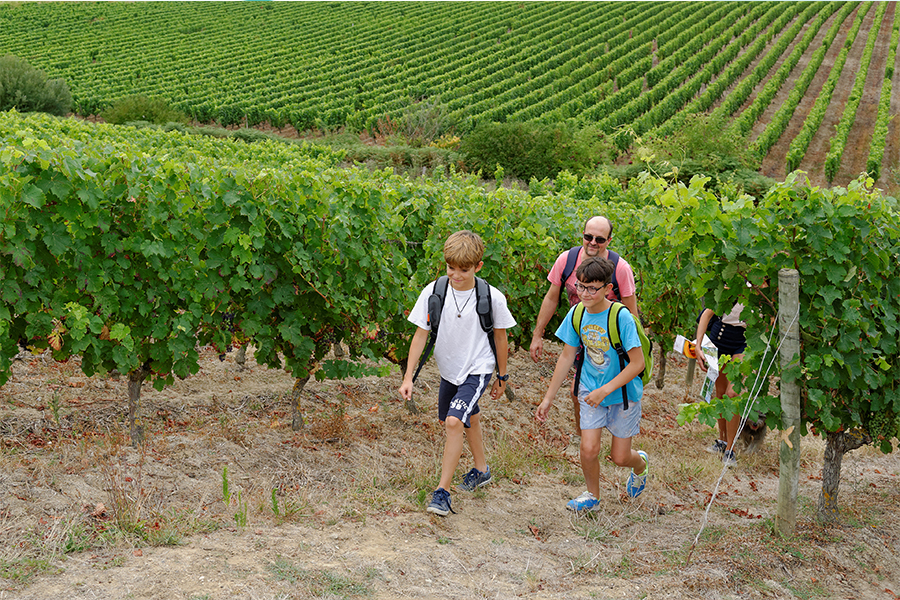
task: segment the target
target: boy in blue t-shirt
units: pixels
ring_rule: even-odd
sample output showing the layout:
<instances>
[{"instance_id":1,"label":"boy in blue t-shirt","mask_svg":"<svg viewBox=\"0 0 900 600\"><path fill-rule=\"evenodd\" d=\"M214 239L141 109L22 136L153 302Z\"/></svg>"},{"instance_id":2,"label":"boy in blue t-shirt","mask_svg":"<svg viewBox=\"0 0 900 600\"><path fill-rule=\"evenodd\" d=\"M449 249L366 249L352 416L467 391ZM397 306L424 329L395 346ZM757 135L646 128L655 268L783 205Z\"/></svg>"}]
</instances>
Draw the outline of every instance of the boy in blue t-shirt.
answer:
<instances>
[{"instance_id":1,"label":"boy in blue t-shirt","mask_svg":"<svg viewBox=\"0 0 900 600\"><path fill-rule=\"evenodd\" d=\"M649 470L649 459L645 452L632 450L632 437L639 432L643 386L640 375L645 365L636 323L625 307L618 314L620 340L628 356L628 364L622 369L608 334L608 318L612 302L607 299L614 267L608 259L590 256L582 262L576 271L578 282L575 286L585 310L580 325L580 333L575 331L573 322L574 306L555 333L565 343L544 399L536 411L536 418L542 422L546 420L554 399L573 365L580 345L584 346L584 361L579 387L581 438L580 455L587 491L567 503L567 508L576 511L591 511L599 509L599 459L602 427L608 429L612 435L610 458L616 465L632 468L626 487L629 497L635 498L644 490ZM622 386L627 386L628 408L624 409Z\"/></svg>"}]
</instances>

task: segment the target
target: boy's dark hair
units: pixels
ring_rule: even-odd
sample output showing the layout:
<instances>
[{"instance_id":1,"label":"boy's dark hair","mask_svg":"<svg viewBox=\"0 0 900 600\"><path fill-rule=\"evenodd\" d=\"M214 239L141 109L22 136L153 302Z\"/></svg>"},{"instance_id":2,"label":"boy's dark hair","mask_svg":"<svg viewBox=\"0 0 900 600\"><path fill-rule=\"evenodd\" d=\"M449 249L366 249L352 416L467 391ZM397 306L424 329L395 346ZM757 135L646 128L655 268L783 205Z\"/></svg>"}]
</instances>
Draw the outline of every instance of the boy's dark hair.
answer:
<instances>
[{"instance_id":1,"label":"boy's dark hair","mask_svg":"<svg viewBox=\"0 0 900 600\"><path fill-rule=\"evenodd\" d=\"M604 286L611 283L613 274L616 266L609 259L598 257L586 257L580 264L576 271L576 278L583 283L589 283L600 282Z\"/></svg>"}]
</instances>

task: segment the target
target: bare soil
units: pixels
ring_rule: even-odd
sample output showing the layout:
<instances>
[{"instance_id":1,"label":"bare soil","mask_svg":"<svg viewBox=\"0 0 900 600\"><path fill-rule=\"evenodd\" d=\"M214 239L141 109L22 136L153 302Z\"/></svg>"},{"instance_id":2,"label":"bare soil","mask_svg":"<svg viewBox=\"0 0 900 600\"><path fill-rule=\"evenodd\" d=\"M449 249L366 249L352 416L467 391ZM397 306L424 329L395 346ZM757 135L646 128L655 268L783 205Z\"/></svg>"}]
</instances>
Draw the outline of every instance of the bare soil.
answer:
<instances>
[{"instance_id":1,"label":"bare soil","mask_svg":"<svg viewBox=\"0 0 900 600\"><path fill-rule=\"evenodd\" d=\"M869 32L874 22L876 7L873 6L866 15L848 54L841 76L841 83L836 88L824 118L817 133L813 138L799 168L807 173L811 183L817 186L828 186L824 171L825 158L829 150L830 140L841 117L853 86L856 74L861 67L861 60ZM843 155L842 168L831 184L845 186L861 173L850 170L861 162L864 168L875 119L861 108ZM856 16L854 11L847 18L829 50L808 90L806 98L796 113L807 114L829 74L837 54L844 45L848 33ZM876 112L886 62L887 42L878 42L873 55L871 69L875 69L865 87L861 106L870 106L874 103ZM794 135L789 134L795 127L797 132L802 121L791 122L788 131L770 151L763 163L762 174L781 179L784 174L784 158ZM805 68L817 46L812 43L794 69L800 72ZM792 88L784 85L773 102L778 107ZM893 12L891 5L886 13L885 21L892 22ZM774 162L780 160L780 167Z\"/></svg>"},{"instance_id":2,"label":"bare soil","mask_svg":"<svg viewBox=\"0 0 900 600\"><path fill-rule=\"evenodd\" d=\"M830 46L821 63L804 96L795 110L787 127L779 140L771 149L761 163L760 174L781 181L786 177L786 156L792 141L800 131L820 92L843 45L838 36ZM828 31L833 25L837 13L835 12L821 27L818 34L800 59L786 82L775 96L767 110L753 128L750 136L753 141L761 134L779 108L783 105L800 75L805 71L814 52L821 46ZM806 31L805 28L796 38L801 40ZM855 14L850 14L846 20L851 22Z\"/></svg>"},{"instance_id":3,"label":"bare soil","mask_svg":"<svg viewBox=\"0 0 900 600\"><path fill-rule=\"evenodd\" d=\"M726 470L704 448L714 439L709 427L676 424L677 404L697 397L698 384L685 388L686 360L670 354L664 387L647 386L641 432L634 442L652 457L649 488L635 501L624 494L625 470L608 463L602 467L602 510L589 516L574 516L564 503L584 490L569 402L561 393L547 426L532 419L556 360L554 355L535 365L522 349L510 358L515 399L482 400L485 436L494 482L473 494L452 490L454 513L443 519L424 512L424 503L437 481L444 434L435 416L436 374L429 364L416 400L423 413L411 415L395 393L401 376L308 383L301 397L307 427L296 433L290 430L292 380L287 374L257 366L249 355L246 369L203 348L201 372L159 392L144 386L142 412L147 441L139 451L127 444L126 378L83 377L75 360L60 364L41 354L15 362L12 379L0 391L0 598L206 599L393 598L828 598L895 599L900 592L900 458L864 448L844 457L840 523L826 528L815 521L823 448L819 439L803 438L797 533L784 539L772 532L777 505L779 436L771 433L759 453L739 455L738 467ZM121 515L132 514L133 534L123 530ZM469 455L462 456L458 477L472 465Z\"/></svg>"},{"instance_id":4,"label":"bare soil","mask_svg":"<svg viewBox=\"0 0 900 600\"><path fill-rule=\"evenodd\" d=\"M863 92L854 123L851 128L839 171L836 178L843 185L856 178L865 171L875 124L877 120L880 98L890 45L891 31L897 3L889 3L876 38Z\"/></svg>"}]
</instances>

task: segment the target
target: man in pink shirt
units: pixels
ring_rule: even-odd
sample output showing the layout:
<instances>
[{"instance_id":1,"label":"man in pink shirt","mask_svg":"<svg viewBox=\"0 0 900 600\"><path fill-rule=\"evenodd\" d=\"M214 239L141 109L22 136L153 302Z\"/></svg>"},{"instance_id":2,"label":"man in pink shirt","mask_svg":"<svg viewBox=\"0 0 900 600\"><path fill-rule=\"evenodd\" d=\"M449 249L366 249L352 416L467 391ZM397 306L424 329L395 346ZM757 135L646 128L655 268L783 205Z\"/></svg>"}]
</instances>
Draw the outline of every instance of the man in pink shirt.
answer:
<instances>
[{"instance_id":1,"label":"man in pink shirt","mask_svg":"<svg viewBox=\"0 0 900 600\"><path fill-rule=\"evenodd\" d=\"M575 287L576 282L575 271L585 256L598 256L613 261L616 266L613 282L613 289L608 296L609 300L621 301L633 314L638 315L635 292L636 288L633 270L627 262L617 254L608 249L612 236L612 223L606 216L594 216L586 221L583 228L582 245L562 253L555 262L548 275L550 286L541 304L530 346L530 353L533 360L538 363L543 353L543 337L545 329L558 307L564 287L571 306L580 302ZM574 410L576 422L576 430L580 435L579 406L577 398L573 395ZM562 280L564 274L568 274L566 280Z\"/></svg>"}]
</instances>

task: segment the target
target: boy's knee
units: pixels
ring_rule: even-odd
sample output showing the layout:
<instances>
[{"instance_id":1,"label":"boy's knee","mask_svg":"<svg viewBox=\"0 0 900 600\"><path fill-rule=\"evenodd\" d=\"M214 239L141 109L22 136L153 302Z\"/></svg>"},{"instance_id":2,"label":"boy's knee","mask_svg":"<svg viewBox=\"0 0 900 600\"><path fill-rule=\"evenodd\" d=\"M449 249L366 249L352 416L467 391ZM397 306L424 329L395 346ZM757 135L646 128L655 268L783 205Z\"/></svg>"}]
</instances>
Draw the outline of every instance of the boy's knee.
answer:
<instances>
[{"instance_id":1,"label":"boy's knee","mask_svg":"<svg viewBox=\"0 0 900 600\"><path fill-rule=\"evenodd\" d=\"M621 467L629 466L631 459L631 452L630 450L627 452L610 452L610 458L615 465Z\"/></svg>"},{"instance_id":2,"label":"boy's knee","mask_svg":"<svg viewBox=\"0 0 900 600\"><path fill-rule=\"evenodd\" d=\"M457 432L456 431L462 432L464 429L464 425L462 421L458 418L453 416L447 416L445 423L445 428L448 432L451 431Z\"/></svg>"},{"instance_id":3,"label":"boy's knee","mask_svg":"<svg viewBox=\"0 0 900 600\"><path fill-rule=\"evenodd\" d=\"M592 443L591 441L587 441L582 438L582 442L580 448L580 452L583 457L592 458L599 456L601 448L601 444L597 443Z\"/></svg>"}]
</instances>

